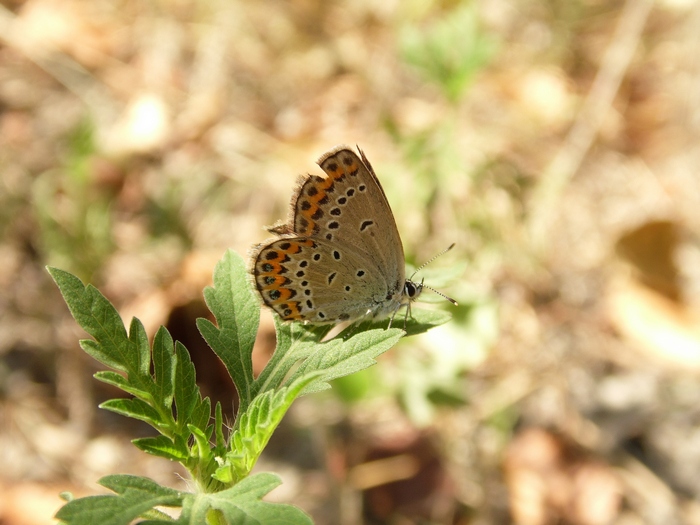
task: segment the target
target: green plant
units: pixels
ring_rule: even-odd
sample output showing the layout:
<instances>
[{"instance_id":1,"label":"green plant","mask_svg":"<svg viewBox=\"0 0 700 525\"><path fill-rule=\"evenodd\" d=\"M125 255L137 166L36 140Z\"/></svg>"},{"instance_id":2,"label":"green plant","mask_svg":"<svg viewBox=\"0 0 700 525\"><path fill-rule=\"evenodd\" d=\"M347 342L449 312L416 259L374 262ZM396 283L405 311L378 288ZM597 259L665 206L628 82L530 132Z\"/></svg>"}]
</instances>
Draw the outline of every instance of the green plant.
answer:
<instances>
[{"instance_id":1,"label":"green plant","mask_svg":"<svg viewBox=\"0 0 700 525\"><path fill-rule=\"evenodd\" d=\"M93 124L86 120L74 129L66 139L65 153L58 167L39 174L32 186L31 202L33 206L40 239L39 245L45 258L70 268L83 278L90 277L100 267L113 249L111 199L109 187L101 186L94 178L96 151Z\"/></svg>"},{"instance_id":2,"label":"green plant","mask_svg":"<svg viewBox=\"0 0 700 525\"><path fill-rule=\"evenodd\" d=\"M231 429L225 428L220 404L216 405L212 422L210 399L202 397L195 380L195 370L185 346L174 340L163 326L156 334L151 348L142 323L133 318L128 333L116 310L99 291L67 272L48 268L75 319L93 339L81 340L82 349L112 370L95 373L97 380L116 386L133 397L105 401L100 407L149 423L160 435L132 440L144 452L179 462L190 472L196 492L182 492L159 485L148 478L126 475L108 475L99 482L116 494L72 499L58 511L57 518L67 524L125 525L140 517L143 523L233 524L244 523L311 523L310 518L297 507L261 501L281 480L271 473L249 474L283 416L296 397L329 388L328 381L371 366L376 357L393 346L403 335L419 333L450 319L448 313L413 310L413 319L409 319L404 330L369 324L350 328L347 334L321 343L331 327L313 327L296 323L284 324L276 320L277 348L269 363L256 379L253 375L251 354L259 322L259 304L246 278L244 261L230 250L216 267L213 287L205 288L205 299L216 320L216 325L203 318L196 323L202 335L226 367L239 393L240 405ZM157 510L158 506L182 508L177 520Z\"/></svg>"},{"instance_id":3,"label":"green plant","mask_svg":"<svg viewBox=\"0 0 700 525\"><path fill-rule=\"evenodd\" d=\"M400 35L400 44L402 55L405 61L410 64L427 80L436 84L451 103L457 104L465 94L479 71L485 67L496 52L496 40L481 28L476 10L472 5L466 4L446 13L422 30L412 25L405 26Z\"/></svg>"}]
</instances>

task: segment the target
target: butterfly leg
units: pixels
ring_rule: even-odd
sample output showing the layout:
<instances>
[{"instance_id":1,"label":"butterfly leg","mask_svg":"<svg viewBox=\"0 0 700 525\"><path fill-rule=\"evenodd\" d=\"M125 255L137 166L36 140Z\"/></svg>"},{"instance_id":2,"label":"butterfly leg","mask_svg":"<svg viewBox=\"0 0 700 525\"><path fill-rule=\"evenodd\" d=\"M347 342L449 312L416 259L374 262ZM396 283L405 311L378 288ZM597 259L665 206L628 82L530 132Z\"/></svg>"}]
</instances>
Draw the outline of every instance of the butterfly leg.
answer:
<instances>
[{"instance_id":1,"label":"butterfly leg","mask_svg":"<svg viewBox=\"0 0 700 525\"><path fill-rule=\"evenodd\" d=\"M411 302L409 301L406 305L406 313L404 319L404 332L406 329L406 324L409 317L413 319L411 312Z\"/></svg>"},{"instance_id":2,"label":"butterfly leg","mask_svg":"<svg viewBox=\"0 0 700 525\"><path fill-rule=\"evenodd\" d=\"M399 309L401 305L399 305L394 311L391 316L390 319L389 323L387 327L387 330L390 329L393 322L395 316Z\"/></svg>"},{"instance_id":3,"label":"butterfly leg","mask_svg":"<svg viewBox=\"0 0 700 525\"><path fill-rule=\"evenodd\" d=\"M390 329L392 325L394 319L399 310L402 306L406 306L406 313L404 319L404 324L403 329L406 330L406 324L409 317L413 319L411 312L411 302L406 302L408 303L398 305L392 314L388 325L387 329Z\"/></svg>"}]
</instances>

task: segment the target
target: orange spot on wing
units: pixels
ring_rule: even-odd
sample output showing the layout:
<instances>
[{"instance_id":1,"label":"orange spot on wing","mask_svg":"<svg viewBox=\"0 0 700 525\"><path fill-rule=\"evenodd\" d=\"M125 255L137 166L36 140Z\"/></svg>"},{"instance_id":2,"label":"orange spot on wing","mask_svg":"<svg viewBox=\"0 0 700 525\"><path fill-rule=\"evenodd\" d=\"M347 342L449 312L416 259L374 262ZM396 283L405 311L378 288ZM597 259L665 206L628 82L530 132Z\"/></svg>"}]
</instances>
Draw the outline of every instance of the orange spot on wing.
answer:
<instances>
[{"instance_id":1,"label":"orange spot on wing","mask_svg":"<svg viewBox=\"0 0 700 525\"><path fill-rule=\"evenodd\" d=\"M316 213L319 208L318 204L315 202L313 202L311 207L307 210L302 210L301 215L307 219L312 227L317 222L311 217ZM325 193L320 193L317 195L325 195Z\"/></svg>"},{"instance_id":2,"label":"orange spot on wing","mask_svg":"<svg viewBox=\"0 0 700 525\"><path fill-rule=\"evenodd\" d=\"M299 306L299 302L294 302L290 304L289 303L289 307L292 311L292 314L289 315L288 318L293 319L298 319L302 317Z\"/></svg>"},{"instance_id":3,"label":"orange spot on wing","mask_svg":"<svg viewBox=\"0 0 700 525\"><path fill-rule=\"evenodd\" d=\"M295 301L296 302L290 302L286 304L276 305L279 309L276 308L276 310L284 320L298 320L303 319L299 306L300 303ZM288 315L285 315L285 310L292 310Z\"/></svg>"},{"instance_id":4,"label":"orange spot on wing","mask_svg":"<svg viewBox=\"0 0 700 525\"><path fill-rule=\"evenodd\" d=\"M278 264L282 262L286 256L285 252L281 250L276 249L274 250L277 254L277 257L270 259L266 257L263 261L263 262L267 262L274 265L274 264Z\"/></svg>"},{"instance_id":5,"label":"orange spot on wing","mask_svg":"<svg viewBox=\"0 0 700 525\"><path fill-rule=\"evenodd\" d=\"M270 304L277 305L281 303L287 302L293 295L291 290L287 288L278 288L276 289L280 292L280 296L275 300L270 303Z\"/></svg>"},{"instance_id":6,"label":"orange spot on wing","mask_svg":"<svg viewBox=\"0 0 700 525\"><path fill-rule=\"evenodd\" d=\"M301 246L300 246L296 243L291 243L288 249L284 250L280 250L284 253L289 255L289 254L293 255L299 253L301 250Z\"/></svg>"},{"instance_id":7,"label":"orange spot on wing","mask_svg":"<svg viewBox=\"0 0 700 525\"><path fill-rule=\"evenodd\" d=\"M328 188L335 183L335 181L342 177L344 173L342 170L338 169L325 179L324 184L324 189Z\"/></svg>"},{"instance_id":8,"label":"orange spot on wing","mask_svg":"<svg viewBox=\"0 0 700 525\"><path fill-rule=\"evenodd\" d=\"M274 282L269 284L265 284L261 289L266 291L279 288L281 286L286 284L287 280L286 276L280 275L274 275ZM263 274L263 277L270 276L267 274Z\"/></svg>"},{"instance_id":9,"label":"orange spot on wing","mask_svg":"<svg viewBox=\"0 0 700 525\"><path fill-rule=\"evenodd\" d=\"M273 260L265 261L260 264L258 268L258 273L260 276L275 275L282 273L282 267L277 258ZM267 263L273 268L269 271L263 271L262 266Z\"/></svg>"}]
</instances>

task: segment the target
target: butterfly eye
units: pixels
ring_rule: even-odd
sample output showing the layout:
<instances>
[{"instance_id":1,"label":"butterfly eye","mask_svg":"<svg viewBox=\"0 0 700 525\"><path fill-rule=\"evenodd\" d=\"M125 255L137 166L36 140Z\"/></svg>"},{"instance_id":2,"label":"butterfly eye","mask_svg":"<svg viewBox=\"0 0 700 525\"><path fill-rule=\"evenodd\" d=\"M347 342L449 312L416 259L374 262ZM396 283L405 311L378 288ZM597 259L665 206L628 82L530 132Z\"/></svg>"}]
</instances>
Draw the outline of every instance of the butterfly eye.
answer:
<instances>
[{"instance_id":1,"label":"butterfly eye","mask_svg":"<svg viewBox=\"0 0 700 525\"><path fill-rule=\"evenodd\" d=\"M422 285L417 285L411 281L407 280L404 286L404 293L411 299L419 295L422 287Z\"/></svg>"}]
</instances>

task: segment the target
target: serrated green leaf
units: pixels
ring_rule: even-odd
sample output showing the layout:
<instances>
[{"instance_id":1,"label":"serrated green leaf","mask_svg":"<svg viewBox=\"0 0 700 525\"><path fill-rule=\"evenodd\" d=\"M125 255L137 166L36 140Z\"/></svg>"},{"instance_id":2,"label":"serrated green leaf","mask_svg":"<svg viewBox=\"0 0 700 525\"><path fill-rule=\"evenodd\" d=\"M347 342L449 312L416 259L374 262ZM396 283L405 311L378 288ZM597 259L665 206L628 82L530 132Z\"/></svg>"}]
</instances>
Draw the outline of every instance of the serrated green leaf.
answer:
<instances>
[{"instance_id":1,"label":"serrated green leaf","mask_svg":"<svg viewBox=\"0 0 700 525\"><path fill-rule=\"evenodd\" d=\"M451 315L443 311L435 311L413 308L411 314L405 325L405 332L397 328L387 329L388 321L386 319L369 324L380 328L360 330L361 327L349 327L347 331L359 330L348 338L337 337L325 343L319 343L310 356L301 364L288 381L294 381L308 372L324 371L322 375L301 393L304 395L330 388L329 381L363 370L376 363L375 359L393 346L405 335L413 335L422 333L451 319ZM403 320L394 319L394 325L399 324L403 325Z\"/></svg>"},{"instance_id":2,"label":"serrated green leaf","mask_svg":"<svg viewBox=\"0 0 700 525\"><path fill-rule=\"evenodd\" d=\"M254 392L258 393L277 388L296 364L315 354L317 360L324 355L333 355L337 360L339 351L347 360L342 359L334 364L326 379L319 379L319 384L310 386L304 394L329 388L327 381L361 370L375 363L374 358L390 348L403 334L395 330L403 326L407 335L415 335L451 320L451 314L440 310L434 311L413 308L411 314L404 324L404 319L399 316L393 321L394 329L387 333L388 319L373 321L351 325L339 336L327 342L320 342L332 328L326 325L317 326L283 322L275 315L278 345L271 359L256 381ZM312 370L316 360L308 363L304 362L289 381L293 381L308 370ZM379 343L390 337L389 334L397 334L398 338L373 350L368 349L374 344L372 337ZM357 337L370 331L374 331L376 336ZM323 366L328 367L330 363L326 362Z\"/></svg>"},{"instance_id":3,"label":"serrated green leaf","mask_svg":"<svg viewBox=\"0 0 700 525\"><path fill-rule=\"evenodd\" d=\"M210 424L211 418L211 402L208 397L203 399L199 398L198 401L193 410L190 419L190 424L201 430L206 434L208 439L211 435L213 428Z\"/></svg>"},{"instance_id":4,"label":"serrated green leaf","mask_svg":"<svg viewBox=\"0 0 700 525\"><path fill-rule=\"evenodd\" d=\"M117 372L109 371L101 371L96 373L92 376L100 381L117 387L127 393L143 399L150 399L150 394L147 392L130 384L127 378Z\"/></svg>"},{"instance_id":5,"label":"serrated green leaf","mask_svg":"<svg viewBox=\"0 0 700 525\"><path fill-rule=\"evenodd\" d=\"M131 388L128 382L128 379L121 374L117 372L111 371L99 371L92 376L100 381L110 385L114 386L123 390L126 388ZM143 394L147 394L144 391L139 391Z\"/></svg>"},{"instance_id":6,"label":"serrated green leaf","mask_svg":"<svg viewBox=\"0 0 700 525\"><path fill-rule=\"evenodd\" d=\"M311 373L292 384L277 391L269 391L256 397L245 412L239 415L235 429L230 438L230 451L226 455L224 463L215 473L214 478L225 483L242 479L248 475L267 443L288 409L304 388L317 378L318 374Z\"/></svg>"},{"instance_id":7,"label":"serrated green leaf","mask_svg":"<svg viewBox=\"0 0 700 525\"><path fill-rule=\"evenodd\" d=\"M161 427L163 422L159 413L154 408L138 398L130 399L114 399L108 400L99 405L99 407L125 416L134 418L148 423L157 428Z\"/></svg>"},{"instance_id":8,"label":"serrated green leaf","mask_svg":"<svg viewBox=\"0 0 700 525\"><path fill-rule=\"evenodd\" d=\"M160 436L134 439L132 442L137 448L152 455L163 457L170 460L185 462L189 456L189 451L187 447L184 443L178 443L163 435Z\"/></svg>"},{"instance_id":9,"label":"serrated green leaf","mask_svg":"<svg viewBox=\"0 0 700 525\"><path fill-rule=\"evenodd\" d=\"M189 523L185 521L176 520L164 518L162 519L150 519L139 521L137 525L157 525L170 524L170 525L178 523Z\"/></svg>"},{"instance_id":10,"label":"serrated green leaf","mask_svg":"<svg viewBox=\"0 0 700 525\"><path fill-rule=\"evenodd\" d=\"M132 381L138 378L140 382L150 383L152 378L150 376L150 351L148 338L144 326L135 316L131 321L129 331L129 339L134 345L136 349L135 362L137 374L133 374L137 377L129 376Z\"/></svg>"},{"instance_id":11,"label":"serrated green leaf","mask_svg":"<svg viewBox=\"0 0 700 525\"><path fill-rule=\"evenodd\" d=\"M156 397L160 400L163 407L169 410L171 409L174 395L174 388L176 361L173 339L167 329L161 327L157 332L154 338L152 356L154 373L157 390L156 391Z\"/></svg>"},{"instance_id":12,"label":"serrated green leaf","mask_svg":"<svg viewBox=\"0 0 700 525\"><path fill-rule=\"evenodd\" d=\"M140 518L145 518L146 519L138 521L138 525L151 525L174 524L178 522L173 518L167 514L157 509L151 509L140 516Z\"/></svg>"},{"instance_id":13,"label":"serrated green leaf","mask_svg":"<svg viewBox=\"0 0 700 525\"><path fill-rule=\"evenodd\" d=\"M240 404L243 411L253 398L250 390L253 384L252 350L258 328L260 306L247 279L245 265L241 257L232 250L228 250L221 261L217 264L214 274L214 286L206 288L204 292L206 303L216 318L217 326L204 319L198 319L197 324L201 334L226 367L239 393Z\"/></svg>"},{"instance_id":14,"label":"serrated green leaf","mask_svg":"<svg viewBox=\"0 0 700 525\"><path fill-rule=\"evenodd\" d=\"M412 308L411 316L406 323L405 330L408 336L420 334L426 332L430 329L448 322L452 319L452 315L448 312L441 310L429 310L416 308ZM402 321L394 320L398 323Z\"/></svg>"},{"instance_id":15,"label":"serrated green leaf","mask_svg":"<svg viewBox=\"0 0 700 525\"><path fill-rule=\"evenodd\" d=\"M191 422L191 416L201 398L200 392L196 382L195 368L185 347L178 341L175 346L176 354L176 361L174 389L174 397L177 410L177 425L179 429L184 429L187 423Z\"/></svg>"},{"instance_id":16,"label":"serrated green leaf","mask_svg":"<svg viewBox=\"0 0 700 525\"><path fill-rule=\"evenodd\" d=\"M202 430L198 428L193 425L188 425L188 429L194 438L198 448L199 449L197 455L200 458L208 458L211 454L211 450L209 446L208 438Z\"/></svg>"},{"instance_id":17,"label":"serrated green leaf","mask_svg":"<svg viewBox=\"0 0 700 525\"><path fill-rule=\"evenodd\" d=\"M83 329L97 341L87 344L81 343L85 351L104 364L110 367L127 373L137 369L137 356L133 344L128 339L124 325L117 311L101 293L91 285L85 286L78 278L67 272L54 268L47 268L59 288L74 318Z\"/></svg>"},{"instance_id":18,"label":"serrated green leaf","mask_svg":"<svg viewBox=\"0 0 700 525\"><path fill-rule=\"evenodd\" d=\"M255 382L253 392L257 395L262 392L279 388L295 364L306 358L318 349L319 343L333 327L332 325L324 325L316 326L299 323L291 323L282 321L278 316L274 316L274 320L276 331L277 346L272 357Z\"/></svg>"},{"instance_id":19,"label":"serrated green leaf","mask_svg":"<svg viewBox=\"0 0 700 525\"><path fill-rule=\"evenodd\" d=\"M101 404L102 408L149 423L167 437L137 441L136 445L147 452L187 463L189 448L186 444L191 435L186 429L186 424L195 424L208 438L214 430L210 423L210 400L202 399L195 381L195 371L186 349L179 343L175 351L172 338L165 328L161 327L154 338L153 351L149 349L148 338L142 323L137 319L132 320L128 335L116 310L98 291L89 285L85 287L80 280L65 272L50 269L75 318L95 339L80 341L85 351L105 364L127 375L111 371L99 371L95 377L104 382L114 385L135 396L135 399L113 399ZM174 421L172 403L176 396L175 387L177 378L177 402L178 422ZM151 376L151 358L154 372Z\"/></svg>"},{"instance_id":20,"label":"serrated green leaf","mask_svg":"<svg viewBox=\"0 0 700 525\"><path fill-rule=\"evenodd\" d=\"M257 523L267 525L313 525L310 517L297 507L283 504L264 502L261 498L267 494L281 483L280 479L275 475L268 473L260 473L246 477L231 488L217 493L201 495L206 501L209 507L220 510L229 524L253 524Z\"/></svg>"},{"instance_id":21,"label":"serrated green leaf","mask_svg":"<svg viewBox=\"0 0 700 525\"><path fill-rule=\"evenodd\" d=\"M110 348L105 349L102 345L95 341L90 339L84 339L79 341L79 345L85 352L96 360L108 367L127 373L128 373L128 367L120 360L114 360L114 355Z\"/></svg>"},{"instance_id":22,"label":"serrated green leaf","mask_svg":"<svg viewBox=\"0 0 700 525\"><path fill-rule=\"evenodd\" d=\"M168 412L171 407L168 391L172 388L172 380L167 377L170 373L164 354L168 352L168 343L172 344L172 340L166 330L162 328L157 337L157 354L158 360L156 373L161 372L155 378L150 375L151 357L147 334L141 322L137 318L132 319L128 335L117 311L101 293L90 285L85 286L80 280L68 273L54 268L49 268L50 273L59 287L74 318L95 340L81 340L80 345L88 354L109 367L127 374L126 378L109 371L98 372L96 376L99 380L112 384L137 397L150 403L154 401L162 405ZM108 404L104 407L129 416L127 412L139 415L139 418L160 426L167 423L153 411L138 405L128 406L119 401L111 405Z\"/></svg>"},{"instance_id":23,"label":"serrated green leaf","mask_svg":"<svg viewBox=\"0 0 700 525\"><path fill-rule=\"evenodd\" d=\"M101 478L100 483L116 493L116 495L93 496L72 500L62 507L56 514L56 518L69 525L129 525L132 521L156 506L160 505L169 506L178 506L182 504L184 499L192 496L157 484L152 480L135 476L117 475Z\"/></svg>"},{"instance_id":24,"label":"serrated green leaf","mask_svg":"<svg viewBox=\"0 0 700 525\"><path fill-rule=\"evenodd\" d=\"M110 475L104 477L99 480L99 484L109 489L118 494L125 494L129 492L135 492L154 495L154 496L174 498L176 505L186 494L171 488L162 486L153 480L149 478L139 476L122 474Z\"/></svg>"},{"instance_id":25,"label":"serrated green leaf","mask_svg":"<svg viewBox=\"0 0 700 525\"><path fill-rule=\"evenodd\" d=\"M323 372L315 381L307 386L302 395L330 388L328 381L347 375L366 368L376 363L375 358L395 345L404 334L403 330L393 329L376 329L358 333L346 340L339 338L320 344L314 354L307 358L292 375L289 381L294 381L308 373Z\"/></svg>"},{"instance_id":26,"label":"serrated green leaf","mask_svg":"<svg viewBox=\"0 0 700 525\"><path fill-rule=\"evenodd\" d=\"M69 525L92 525L97 523L107 525L128 525L135 519L155 506L163 503L162 498L121 498L116 496L104 495L102 496L92 496L73 500L62 507L55 516L62 523Z\"/></svg>"},{"instance_id":27,"label":"serrated green leaf","mask_svg":"<svg viewBox=\"0 0 700 525\"><path fill-rule=\"evenodd\" d=\"M223 421L222 406L220 402L217 402L215 408L215 418L214 427L216 439L215 446L217 450L217 454L221 453L225 448L226 442L223 431Z\"/></svg>"}]
</instances>

